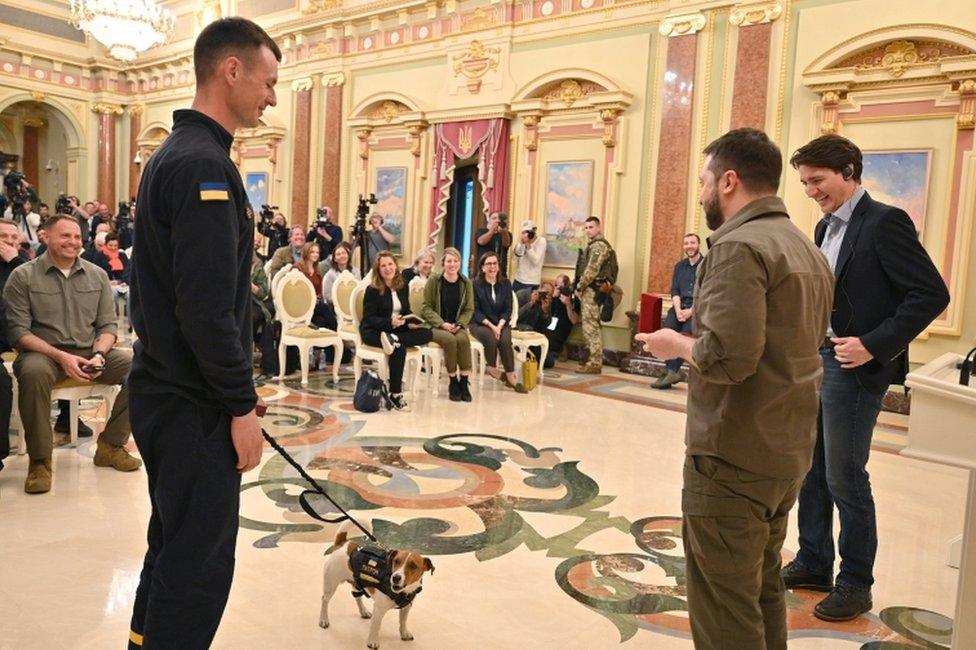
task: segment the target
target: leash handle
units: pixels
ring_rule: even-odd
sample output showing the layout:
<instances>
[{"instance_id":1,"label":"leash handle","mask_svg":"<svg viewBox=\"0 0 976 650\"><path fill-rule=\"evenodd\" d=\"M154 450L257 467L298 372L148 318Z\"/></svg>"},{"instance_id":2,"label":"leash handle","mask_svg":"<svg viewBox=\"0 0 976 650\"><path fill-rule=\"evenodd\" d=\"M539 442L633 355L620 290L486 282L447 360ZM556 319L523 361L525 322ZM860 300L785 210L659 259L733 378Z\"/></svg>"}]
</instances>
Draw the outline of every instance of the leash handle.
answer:
<instances>
[{"instance_id":1,"label":"leash handle","mask_svg":"<svg viewBox=\"0 0 976 650\"><path fill-rule=\"evenodd\" d=\"M296 469L302 478L311 485L314 489L303 491L299 497L299 503L304 511L315 519L329 523L336 523L347 520L354 524L359 529L373 542L379 544L377 538L334 500L328 494L285 450L262 426L262 435L268 442L292 467ZM324 497L340 511L343 516L333 519L327 519L318 514L307 501L308 493L317 493Z\"/></svg>"}]
</instances>

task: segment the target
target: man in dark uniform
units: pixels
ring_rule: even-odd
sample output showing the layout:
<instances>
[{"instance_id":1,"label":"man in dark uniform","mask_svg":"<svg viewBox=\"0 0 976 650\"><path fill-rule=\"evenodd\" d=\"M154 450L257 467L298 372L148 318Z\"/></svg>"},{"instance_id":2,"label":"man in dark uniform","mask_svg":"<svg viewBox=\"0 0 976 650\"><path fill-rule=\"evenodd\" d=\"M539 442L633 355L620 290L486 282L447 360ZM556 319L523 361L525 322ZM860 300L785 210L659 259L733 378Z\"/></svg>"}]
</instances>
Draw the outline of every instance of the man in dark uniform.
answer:
<instances>
[{"instance_id":1,"label":"man in dark uniform","mask_svg":"<svg viewBox=\"0 0 976 650\"><path fill-rule=\"evenodd\" d=\"M688 233L683 237L682 246L685 257L674 266L671 293L672 305L667 314L663 327L682 333L692 334L693 299L698 267L702 257L700 250L700 236L694 233ZM651 385L654 389L667 389L681 381L680 371L683 361L680 357L666 360L666 374Z\"/></svg>"},{"instance_id":2,"label":"man in dark uniform","mask_svg":"<svg viewBox=\"0 0 976 650\"><path fill-rule=\"evenodd\" d=\"M146 465L152 513L148 528L148 549L135 601L129 648L209 648L230 592L238 524L240 474L258 466L263 446L252 376L250 273L253 250L253 216L239 172L228 156L236 129L257 126L263 109L276 104L275 86L281 53L274 41L257 25L238 16L214 21L200 33L193 50L197 89L191 110L175 111L173 132L148 162L140 184L131 299L133 326L138 335L130 379L130 413L136 440Z\"/></svg>"}]
</instances>

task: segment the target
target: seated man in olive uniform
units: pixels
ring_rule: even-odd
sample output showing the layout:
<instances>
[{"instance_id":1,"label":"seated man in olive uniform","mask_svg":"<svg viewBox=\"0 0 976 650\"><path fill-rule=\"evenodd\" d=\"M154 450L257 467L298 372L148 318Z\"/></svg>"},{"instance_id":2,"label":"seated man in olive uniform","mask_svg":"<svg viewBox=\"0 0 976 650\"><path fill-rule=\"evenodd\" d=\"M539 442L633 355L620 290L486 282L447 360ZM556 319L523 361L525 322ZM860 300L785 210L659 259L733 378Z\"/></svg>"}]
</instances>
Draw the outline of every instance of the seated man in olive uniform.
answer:
<instances>
[{"instance_id":1,"label":"seated man in olive uniform","mask_svg":"<svg viewBox=\"0 0 976 650\"><path fill-rule=\"evenodd\" d=\"M117 328L111 288L105 271L78 256L82 248L80 227L74 217L55 214L45 225L48 249L39 257L14 269L3 290L10 343L21 352L13 365L19 388L18 403L25 431L30 462L25 488L26 493L43 493L51 490L53 439L50 415L51 390L56 384L68 378L78 381L123 386L105 428L98 437L94 464L131 472L141 467L141 461L129 455L124 447L131 433L128 415L128 394L124 384L131 362L131 352L114 349Z\"/></svg>"}]
</instances>

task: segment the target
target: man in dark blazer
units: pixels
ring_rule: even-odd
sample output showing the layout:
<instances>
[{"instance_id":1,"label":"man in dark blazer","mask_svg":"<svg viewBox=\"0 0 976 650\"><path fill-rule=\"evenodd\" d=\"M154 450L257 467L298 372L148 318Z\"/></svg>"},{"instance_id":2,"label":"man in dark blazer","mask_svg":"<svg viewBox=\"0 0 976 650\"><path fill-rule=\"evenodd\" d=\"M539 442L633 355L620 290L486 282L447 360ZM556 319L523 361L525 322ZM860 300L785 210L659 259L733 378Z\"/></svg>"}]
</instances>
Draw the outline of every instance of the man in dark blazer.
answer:
<instances>
[{"instance_id":1,"label":"man in dark blazer","mask_svg":"<svg viewBox=\"0 0 976 650\"><path fill-rule=\"evenodd\" d=\"M827 258L836 279L833 310L821 353L824 370L817 441L812 465L800 491L798 516L800 549L795 560L781 570L787 588L807 588L831 593L815 607L815 616L828 621L850 620L872 608L871 590L877 543L875 508L866 467L873 431L888 384L903 382L908 367L908 344L948 306L949 294L943 279L919 241L913 222L904 210L872 200L861 185L862 155L857 145L838 135L824 135L799 148L789 162L798 171L807 196L816 201L825 216L816 226L815 241ZM834 582L834 540L832 527L834 503L838 507L841 531L839 537L840 570Z\"/></svg>"}]
</instances>

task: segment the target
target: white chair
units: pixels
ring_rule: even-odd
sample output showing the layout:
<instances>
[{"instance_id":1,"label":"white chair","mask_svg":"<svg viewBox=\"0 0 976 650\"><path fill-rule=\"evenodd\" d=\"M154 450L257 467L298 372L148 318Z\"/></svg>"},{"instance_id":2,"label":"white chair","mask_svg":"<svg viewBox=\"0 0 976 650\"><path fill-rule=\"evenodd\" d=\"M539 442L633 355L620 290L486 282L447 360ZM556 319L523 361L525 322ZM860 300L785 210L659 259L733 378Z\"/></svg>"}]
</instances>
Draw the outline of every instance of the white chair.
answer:
<instances>
[{"instance_id":1,"label":"white chair","mask_svg":"<svg viewBox=\"0 0 976 650\"><path fill-rule=\"evenodd\" d=\"M96 397L102 398L106 403L106 419L110 416L121 387L116 385L104 385L95 383L81 382L71 379L66 379L54 386L51 395L51 400L68 400L70 404L69 409L69 426L70 446L75 447L78 443L78 405L81 400ZM12 396L13 400L10 423L10 428L16 430L19 435L16 454L25 455L27 451L25 428L19 414L18 394L19 390L17 379L13 370L13 361L16 357L16 353L5 353L3 362L12 383ZM10 435L7 431L1 435Z\"/></svg>"},{"instance_id":2,"label":"white chair","mask_svg":"<svg viewBox=\"0 0 976 650\"><path fill-rule=\"evenodd\" d=\"M313 285L299 269L293 268L277 284L274 294L274 302L277 318L282 322L281 337L278 350L279 356L279 381L283 379L286 362L286 349L288 345L298 347L301 367L301 384L304 388L308 384L309 352L314 347L330 347L334 348L333 381L338 384L338 371L343 351L343 341L334 330L314 328L310 325L316 302L316 295Z\"/></svg>"},{"instance_id":3,"label":"white chair","mask_svg":"<svg viewBox=\"0 0 976 650\"><path fill-rule=\"evenodd\" d=\"M292 269L294 265L290 263L288 263L279 270L270 281L269 291L273 297L278 284L285 275Z\"/></svg>"},{"instance_id":4,"label":"white chair","mask_svg":"<svg viewBox=\"0 0 976 650\"><path fill-rule=\"evenodd\" d=\"M358 327L354 324L352 312L352 293L360 282L349 270L341 272L333 284L331 300L337 321L337 335L345 342L351 343L355 348L361 344Z\"/></svg>"},{"instance_id":5,"label":"white chair","mask_svg":"<svg viewBox=\"0 0 976 650\"><path fill-rule=\"evenodd\" d=\"M433 341L420 347L423 363L427 371L427 381L428 387L433 380L432 395L437 396L439 392L439 386L441 366L444 362L444 351L438 343ZM427 278L414 277L409 284L409 299L411 312L419 316L423 307L425 286L427 282Z\"/></svg>"},{"instance_id":6,"label":"white chair","mask_svg":"<svg viewBox=\"0 0 976 650\"><path fill-rule=\"evenodd\" d=\"M357 382L361 374L363 361L371 361L376 363L381 377L388 381L389 377L389 369L387 356L382 348L368 345L361 341L355 350L354 363L354 371ZM406 355L406 360L404 372L404 381L410 376L409 389L413 395L419 380L420 371L423 361L421 351L416 347L408 347ZM366 287L369 286L367 280L358 284L352 294L351 299L353 322L358 333L364 310L364 296Z\"/></svg>"},{"instance_id":7,"label":"white chair","mask_svg":"<svg viewBox=\"0 0 976 650\"><path fill-rule=\"evenodd\" d=\"M510 323L513 349L519 362L523 363L527 360L530 347L541 347L541 357L538 361L540 383L544 377L544 363L548 353L549 345L548 338L543 334L532 331L520 331L516 329L519 308L517 296L513 291L512 297L513 305L512 315Z\"/></svg>"}]
</instances>

